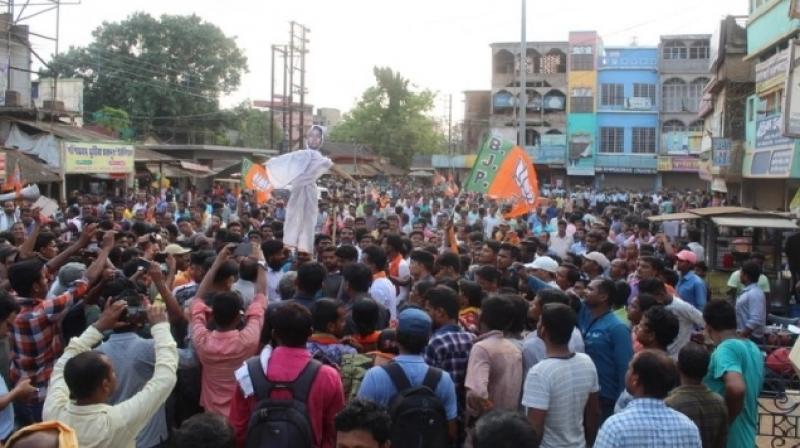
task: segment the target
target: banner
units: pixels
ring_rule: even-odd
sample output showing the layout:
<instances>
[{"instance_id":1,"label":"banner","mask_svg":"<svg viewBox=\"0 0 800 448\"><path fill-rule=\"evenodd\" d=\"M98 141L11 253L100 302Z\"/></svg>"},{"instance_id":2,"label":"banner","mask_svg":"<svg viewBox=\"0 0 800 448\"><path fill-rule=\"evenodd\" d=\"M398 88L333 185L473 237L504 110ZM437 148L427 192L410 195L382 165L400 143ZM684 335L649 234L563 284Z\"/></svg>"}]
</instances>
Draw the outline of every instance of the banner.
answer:
<instances>
[{"instance_id":1,"label":"banner","mask_svg":"<svg viewBox=\"0 0 800 448\"><path fill-rule=\"evenodd\" d=\"M784 93L783 106L783 135L787 137L800 138L800 91L797 90L800 88L800 70L798 70L798 58L800 58L800 52L797 48L800 42L794 39L789 42L790 48L790 59L788 71L788 79Z\"/></svg>"},{"instance_id":2,"label":"banner","mask_svg":"<svg viewBox=\"0 0 800 448\"><path fill-rule=\"evenodd\" d=\"M487 135L479 151L475 164L463 189L469 192L483 193L492 198L512 200L512 210L506 214L506 218L516 217L535 209L539 198L538 180L535 169L526 152L520 147L496 135Z\"/></svg>"},{"instance_id":3,"label":"banner","mask_svg":"<svg viewBox=\"0 0 800 448\"><path fill-rule=\"evenodd\" d=\"M63 142L65 158L65 173L70 174L87 174L94 173L117 174L129 174L134 172L134 149L132 145L79 142Z\"/></svg>"},{"instance_id":4,"label":"banner","mask_svg":"<svg viewBox=\"0 0 800 448\"><path fill-rule=\"evenodd\" d=\"M248 159L243 159L242 166L242 180L241 184L243 189L254 191L257 203L261 205L265 204L269 199L273 188L268 175L265 165L255 164Z\"/></svg>"}]
</instances>

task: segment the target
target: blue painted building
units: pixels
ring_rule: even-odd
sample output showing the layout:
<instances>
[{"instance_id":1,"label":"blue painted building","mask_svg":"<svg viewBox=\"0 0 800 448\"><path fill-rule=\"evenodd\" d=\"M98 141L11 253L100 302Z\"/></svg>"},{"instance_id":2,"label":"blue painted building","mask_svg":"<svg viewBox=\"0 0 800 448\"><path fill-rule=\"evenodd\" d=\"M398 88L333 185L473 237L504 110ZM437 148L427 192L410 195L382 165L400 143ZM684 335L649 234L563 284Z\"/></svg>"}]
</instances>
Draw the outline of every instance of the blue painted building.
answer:
<instances>
[{"instance_id":1,"label":"blue painted building","mask_svg":"<svg viewBox=\"0 0 800 448\"><path fill-rule=\"evenodd\" d=\"M597 86L597 128L596 135L595 184L601 188L619 187L649 190L657 186L659 118L658 89L659 80L658 67L658 49L641 47L606 47L599 60Z\"/></svg>"}]
</instances>

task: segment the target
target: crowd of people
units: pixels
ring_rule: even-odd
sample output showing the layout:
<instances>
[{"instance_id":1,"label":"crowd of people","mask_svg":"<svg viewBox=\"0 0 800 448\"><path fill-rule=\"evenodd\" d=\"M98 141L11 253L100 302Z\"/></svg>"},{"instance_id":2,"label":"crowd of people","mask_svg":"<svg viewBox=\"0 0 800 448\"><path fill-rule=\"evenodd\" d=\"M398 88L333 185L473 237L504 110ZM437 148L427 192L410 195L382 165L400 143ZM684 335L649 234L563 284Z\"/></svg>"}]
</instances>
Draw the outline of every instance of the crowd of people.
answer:
<instances>
[{"instance_id":1,"label":"crowd of people","mask_svg":"<svg viewBox=\"0 0 800 448\"><path fill-rule=\"evenodd\" d=\"M720 197L700 192L641 193L552 188L541 206L523 216L508 217L509 204L471 193L451 194L409 183L357 186L325 178L327 189L320 202L313 253L295 251L282 243L285 198L276 192L267 204L255 204L255 196L224 190L135 192L128 197L75 193L57 216L44 216L28 202L6 201L0 214L0 316L0 375L0 438L8 447L309 447L324 448L541 446L546 447L753 447L757 431L757 402L764 378L763 342L769 284L763 275L763 257L756 254L730 277L730 297L712 299L706 280L705 251L697 231L668 221L657 229L647 217L721 202Z\"/></svg>"}]
</instances>

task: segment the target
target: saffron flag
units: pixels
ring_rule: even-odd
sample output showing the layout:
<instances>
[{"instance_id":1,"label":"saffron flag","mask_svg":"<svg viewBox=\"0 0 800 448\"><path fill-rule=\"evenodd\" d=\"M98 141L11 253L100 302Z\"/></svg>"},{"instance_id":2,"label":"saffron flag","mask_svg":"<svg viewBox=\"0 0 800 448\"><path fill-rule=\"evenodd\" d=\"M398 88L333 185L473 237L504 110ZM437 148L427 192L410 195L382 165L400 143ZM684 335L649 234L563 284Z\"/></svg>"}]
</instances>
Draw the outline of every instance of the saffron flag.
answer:
<instances>
[{"instance_id":1,"label":"saffron flag","mask_svg":"<svg viewBox=\"0 0 800 448\"><path fill-rule=\"evenodd\" d=\"M269 200L273 187L268 175L267 168L263 165L255 164L248 159L243 159L242 166L242 188L254 191L255 193L256 201L259 205L263 205Z\"/></svg>"},{"instance_id":2,"label":"saffron flag","mask_svg":"<svg viewBox=\"0 0 800 448\"><path fill-rule=\"evenodd\" d=\"M497 135L487 135L482 144L474 165L464 188L468 192L481 193L492 198L509 201L512 205L511 211L505 215L506 219L519 216L534 210L540 200L537 175L534 167L527 154L521 147L517 146Z\"/></svg>"},{"instance_id":3,"label":"saffron flag","mask_svg":"<svg viewBox=\"0 0 800 448\"><path fill-rule=\"evenodd\" d=\"M15 162L14 169L12 174L6 181L3 186L3 190L7 191L9 190L13 190L18 193L22 187L22 182L18 158Z\"/></svg>"}]
</instances>

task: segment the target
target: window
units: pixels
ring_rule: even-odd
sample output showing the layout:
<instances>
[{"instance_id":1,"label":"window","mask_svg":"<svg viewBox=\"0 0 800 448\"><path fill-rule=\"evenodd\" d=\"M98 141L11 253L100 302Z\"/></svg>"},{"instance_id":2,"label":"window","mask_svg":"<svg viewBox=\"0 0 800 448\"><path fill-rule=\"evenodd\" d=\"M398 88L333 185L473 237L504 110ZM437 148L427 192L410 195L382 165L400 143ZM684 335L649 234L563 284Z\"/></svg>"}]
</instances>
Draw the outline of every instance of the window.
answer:
<instances>
[{"instance_id":1,"label":"window","mask_svg":"<svg viewBox=\"0 0 800 448\"><path fill-rule=\"evenodd\" d=\"M656 101L656 84L649 84L633 83L633 97L642 98L649 98L650 100L651 107L655 107Z\"/></svg>"},{"instance_id":2,"label":"window","mask_svg":"<svg viewBox=\"0 0 800 448\"><path fill-rule=\"evenodd\" d=\"M529 129L525 129L525 146L538 146L540 143L540 137L539 133L535 130Z\"/></svg>"},{"instance_id":3,"label":"window","mask_svg":"<svg viewBox=\"0 0 800 448\"><path fill-rule=\"evenodd\" d=\"M594 62L593 47L589 46L576 46L572 47L571 62L571 71L590 71L594 70Z\"/></svg>"},{"instance_id":4,"label":"window","mask_svg":"<svg viewBox=\"0 0 800 448\"><path fill-rule=\"evenodd\" d=\"M566 58L564 53L557 49L552 49L544 56L542 56L540 63L542 73L545 74L566 73Z\"/></svg>"},{"instance_id":5,"label":"window","mask_svg":"<svg viewBox=\"0 0 800 448\"><path fill-rule=\"evenodd\" d=\"M663 123L662 128L662 133L679 132L684 132L685 128L684 124L680 120L676 120L672 119L674 120L669 120Z\"/></svg>"},{"instance_id":6,"label":"window","mask_svg":"<svg viewBox=\"0 0 800 448\"><path fill-rule=\"evenodd\" d=\"M688 127L688 131L691 132L702 132L704 128L704 120L700 119L701 120L696 120L690 123Z\"/></svg>"},{"instance_id":7,"label":"window","mask_svg":"<svg viewBox=\"0 0 800 448\"><path fill-rule=\"evenodd\" d=\"M663 58L666 59L676 60L683 59L687 59L688 54L687 49L684 44L679 41L667 41L663 47Z\"/></svg>"},{"instance_id":8,"label":"window","mask_svg":"<svg viewBox=\"0 0 800 448\"><path fill-rule=\"evenodd\" d=\"M655 128L634 127L632 130L632 149L634 153L655 153Z\"/></svg>"},{"instance_id":9,"label":"window","mask_svg":"<svg viewBox=\"0 0 800 448\"><path fill-rule=\"evenodd\" d=\"M686 103L686 110L692 112L698 112L700 102L702 98L704 86L710 81L706 78L697 78L689 84L686 94L687 98Z\"/></svg>"},{"instance_id":10,"label":"window","mask_svg":"<svg viewBox=\"0 0 800 448\"><path fill-rule=\"evenodd\" d=\"M601 106L624 106L624 84L601 84L601 98L600 102Z\"/></svg>"},{"instance_id":11,"label":"window","mask_svg":"<svg viewBox=\"0 0 800 448\"><path fill-rule=\"evenodd\" d=\"M594 110L594 101L592 89L588 88L574 88L571 93L570 104L570 112L575 113L592 113Z\"/></svg>"},{"instance_id":12,"label":"window","mask_svg":"<svg viewBox=\"0 0 800 448\"><path fill-rule=\"evenodd\" d=\"M624 148L624 127L600 127L600 152L607 153L622 153Z\"/></svg>"},{"instance_id":13,"label":"window","mask_svg":"<svg viewBox=\"0 0 800 448\"><path fill-rule=\"evenodd\" d=\"M680 112L684 110L684 99L686 95L686 84L683 80L676 78L671 78L664 83L662 90L663 99L662 100L664 111L669 112Z\"/></svg>"},{"instance_id":14,"label":"window","mask_svg":"<svg viewBox=\"0 0 800 448\"><path fill-rule=\"evenodd\" d=\"M706 41L697 41L693 42L689 49L689 59L709 59L709 43Z\"/></svg>"},{"instance_id":15,"label":"window","mask_svg":"<svg viewBox=\"0 0 800 448\"><path fill-rule=\"evenodd\" d=\"M506 50L500 50L495 54L493 60L494 70L496 74L512 74L515 66L515 60L514 55L510 52Z\"/></svg>"},{"instance_id":16,"label":"window","mask_svg":"<svg viewBox=\"0 0 800 448\"><path fill-rule=\"evenodd\" d=\"M751 98L748 101L748 105L747 109L748 115L747 121L752 122L754 119L755 111L755 107L754 100L755 99Z\"/></svg>"},{"instance_id":17,"label":"window","mask_svg":"<svg viewBox=\"0 0 800 448\"><path fill-rule=\"evenodd\" d=\"M757 114L759 119L765 118L780 114L782 109L782 102L783 90L777 90L758 98L758 109Z\"/></svg>"}]
</instances>

